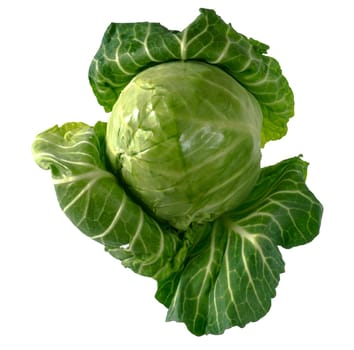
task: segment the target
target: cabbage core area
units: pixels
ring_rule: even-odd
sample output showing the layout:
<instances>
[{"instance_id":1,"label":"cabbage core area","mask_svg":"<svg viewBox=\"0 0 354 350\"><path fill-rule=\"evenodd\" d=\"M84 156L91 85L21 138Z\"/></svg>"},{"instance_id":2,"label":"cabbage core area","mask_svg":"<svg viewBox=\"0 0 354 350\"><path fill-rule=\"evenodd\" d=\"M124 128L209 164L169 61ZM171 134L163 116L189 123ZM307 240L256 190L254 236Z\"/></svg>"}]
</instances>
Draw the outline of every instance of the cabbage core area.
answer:
<instances>
[{"instance_id":1,"label":"cabbage core area","mask_svg":"<svg viewBox=\"0 0 354 350\"><path fill-rule=\"evenodd\" d=\"M260 140L262 121L262 114L258 101L232 77L219 68L205 63L194 61L178 61L161 64L147 69L138 74L123 90L113 108L107 127L106 141L108 157L116 174L156 218L168 222L177 229L185 230L192 222L203 222L213 220L225 212L237 207L251 191L258 177L260 170Z\"/></svg>"}]
</instances>

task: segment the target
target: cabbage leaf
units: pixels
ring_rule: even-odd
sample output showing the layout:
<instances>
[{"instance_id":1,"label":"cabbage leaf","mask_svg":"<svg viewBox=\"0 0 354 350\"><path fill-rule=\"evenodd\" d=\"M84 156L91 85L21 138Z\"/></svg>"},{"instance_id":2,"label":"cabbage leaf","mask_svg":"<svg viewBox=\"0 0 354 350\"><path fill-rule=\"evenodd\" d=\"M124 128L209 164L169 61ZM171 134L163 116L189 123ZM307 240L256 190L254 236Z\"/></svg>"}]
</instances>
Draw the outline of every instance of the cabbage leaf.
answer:
<instances>
[{"instance_id":1,"label":"cabbage leaf","mask_svg":"<svg viewBox=\"0 0 354 350\"><path fill-rule=\"evenodd\" d=\"M288 248L307 243L317 236L322 214L322 206L305 184L307 163L297 156L283 161L273 166L263 168L259 180L246 205L233 212L227 213L214 222L193 230L193 236L198 231L198 239L190 250L184 268L166 281L160 281L156 298L169 307L167 319L185 322L190 331L198 335L211 333L220 334L226 329L236 325L242 327L252 321L256 321L268 312L278 284L280 275L284 270L284 264L278 246Z\"/></svg>"},{"instance_id":2,"label":"cabbage leaf","mask_svg":"<svg viewBox=\"0 0 354 350\"><path fill-rule=\"evenodd\" d=\"M294 113L294 100L293 93L276 60L266 54L269 47L267 45L238 33L230 24L226 24L213 10L201 9L201 14L191 24L181 31L170 30L158 23L143 22L139 23L111 23L104 34L101 45L92 62L89 71L89 80L98 101L107 111L111 111L121 92L134 76L150 66L170 61L183 60L192 60L203 61L220 67L233 77L251 93L255 96L259 103L263 113L262 145L268 141L279 139L287 133L287 122Z\"/></svg>"},{"instance_id":3,"label":"cabbage leaf","mask_svg":"<svg viewBox=\"0 0 354 350\"><path fill-rule=\"evenodd\" d=\"M104 141L106 124L99 121L93 128L83 123L67 123L60 127L56 126L38 135L33 144L33 150L37 164L44 169L50 169L61 209L80 230L94 240L104 245L107 251L114 256L122 260L123 265L142 275L158 278L170 274L169 270L175 266L176 251L181 248L182 242L172 230L163 226L144 212L140 205L134 202L119 184L115 176L107 170L105 159L105 145Z\"/></svg>"}]
</instances>

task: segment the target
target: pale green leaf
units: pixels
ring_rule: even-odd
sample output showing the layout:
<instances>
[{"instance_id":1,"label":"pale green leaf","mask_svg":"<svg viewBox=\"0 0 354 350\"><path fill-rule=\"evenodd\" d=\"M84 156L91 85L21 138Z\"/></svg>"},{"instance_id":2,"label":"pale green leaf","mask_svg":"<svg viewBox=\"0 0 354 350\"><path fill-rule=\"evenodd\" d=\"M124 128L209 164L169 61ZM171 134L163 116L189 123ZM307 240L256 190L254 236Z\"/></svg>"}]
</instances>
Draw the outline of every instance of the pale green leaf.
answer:
<instances>
[{"instance_id":1,"label":"pale green leaf","mask_svg":"<svg viewBox=\"0 0 354 350\"><path fill-rule=\"evenodd\" d=\"M108 252L121 260L124 265L131 268L137 273L157 278L164 278L177 268L176 259L177 250L181 249L182 243L172 229L160 224L146 213L123 189L114 175L106 169L104 143L106 125L98 122L94 128L81 123L67 123L60 127L56 126L38 135L33 145L33 151L36 162L44 169L51 169L54 184L60 206L69 219L84 233L93 239L103 244Z\"/></svg>"}]
</instances>

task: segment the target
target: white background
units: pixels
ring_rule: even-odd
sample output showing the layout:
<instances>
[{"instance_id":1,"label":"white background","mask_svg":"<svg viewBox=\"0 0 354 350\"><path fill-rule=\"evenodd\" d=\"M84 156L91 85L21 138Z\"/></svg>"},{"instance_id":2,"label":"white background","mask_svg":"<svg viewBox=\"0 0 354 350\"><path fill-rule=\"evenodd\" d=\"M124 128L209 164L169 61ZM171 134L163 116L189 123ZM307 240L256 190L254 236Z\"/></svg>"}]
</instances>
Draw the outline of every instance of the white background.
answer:
<instances>
[{"instance_id":1,"label":"white background","mask_svg":"<svg viewBox=\"0 0 354 350\"><path fill-rule=\"evenodd\" d=\"M353 164L354 73L353 12L350 0L322 1L246 0L240 1L139 1L135 0L115 1L13 1L2 1L0 8L0 119L1 164L0 293L0 348L6 350L21 349L86 349L110 350L128 347L132 349L279 349L353 349L353 270L354 216ZM38 168L31 156L31 144L36 134L54 125L70 121L83 121L90 124L107 118L91 91L87 78L87 69L109 22L157 21L171 29L181 30L197 17L199 7L213 8L227 22L231 22L236 30L270 45L269 54L278 60L295 93L297 114L289 123L289 134L281 141L270 143L264 150L264 164L270 164L302 153L309 163L308 185L325 206L321 234L309 245L282 251L286 266L270 312L263 319L242 329L235 327L220 336L195 337L188 332L183 324L164 322L166 309L154 299L155 281L133 274L104 252L102 247L81 234L61 212L57 204L49 173Z\"/></svg>"}]
</instances>

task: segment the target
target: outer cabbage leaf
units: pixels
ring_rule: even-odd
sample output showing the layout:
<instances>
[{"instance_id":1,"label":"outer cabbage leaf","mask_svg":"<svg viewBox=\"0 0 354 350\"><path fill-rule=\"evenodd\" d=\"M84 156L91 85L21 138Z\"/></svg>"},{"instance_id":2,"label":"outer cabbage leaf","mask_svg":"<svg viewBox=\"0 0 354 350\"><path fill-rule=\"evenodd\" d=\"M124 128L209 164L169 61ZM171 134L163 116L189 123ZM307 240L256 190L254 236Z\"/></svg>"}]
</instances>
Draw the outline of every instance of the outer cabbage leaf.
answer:
<instances>
[{"instance_id":1,"label":"outer cabbage leaf","mask_svg":"<svg viewBox=\"0 0 354 350\"><path fill-rule=\"evenodd\" d=\"M322 213L322 206L305 185L306 163L299 158L293 158L263 169L258 183L244 209L224 215L213 223L193 228L190 240L197 237L190 250L183 270L175 273L165 280L160 280L159 287L156 298L169 308L167 320L184 322L192 333L199 335L211 333L220 335L226 329L236 325L242 327L252 321L256 321L268 312L280 275L284 270L284 264L277 245L289 247L309 242L318 234Z\"/></svg>"},{"instance_id":2,"label":"outer cabbage leaf","mask_svg":"<svg viewBox=\"0 0 354 350\"><path fill-rule=\"evenodd\" d=\"M133 201L119 184L114 175L107 170L105 162L105 152L104 141L106 124L99 122L94 128L81 123L67 123L60 127L56 126L38 135L33 145L34 158L40 167L51 170L57 196L61 208L73 223L85 234L104 245L107 251L115 257L120 259L125 266L140 274L157 278L165 277L178 266L178 249L183 255L182 242L172 229L161 225L144 212L140 206Z\"/></svg>"},{"instance_id":3,"label":"outer cabbage leaf","mask_svg":"<svg viewBox=\"0 0 354 350\"><path fill-rule=\"evenodd\" d=\"M264 231L273 239L275 243L285 248L289 248L308 243L317 236L320 227L323 209L322 205L305 184L308 164L299 157L295 157L283 161L278 164L266 167L262 169L260 176L251 196L236 210L228 214L233 220L240 223L249 230Z\"/></svg>"},{"instance_id":4,"label":"outer cabbage leaf","mask_svg":"<svg viewBox=\"0 0 354 350\"><path fill-rule=\"evenodd\" d=\"M176 60L195 60L202 61L219 66L232 76L255 96L261 107L263 114L262 145L271 140L277 140L286 134L288 120L294 113L294 100L292 91L277 61L266 54L268 46L253 39L249 39L234 30L230 24L226 24L213 10L201 9L201 14L188 26L181 32L171 31L157 23L112 23L105 32L101 45L92 62L89 71L89 79L94 92L99 102L107 112L111 110L122 90L137 73L153 65Z\"/></svg>"},{"instance_id":5,"label":"outer cabbage leaf","mask_svg":"<svg viewBox=\"0 0 354 350\"><path fill-rule=\"evenodd\" d=\"M174 282L176 288L169 306L167 320L184 322L190 331L195 335L212 334L221 334L227 329L236 325L242 327L248 323L257 320L267 313L271 305L271 300L275 295L275 289L279 281L279 276L284 270L284 264L276 244L264 233L253 234L236 223L227 224L221 220L217 220L211 225L206 225L204 232L189 254L183 271ZM161 288L156 295L158 299L162 293Z\"/></svg>"}]
</instances>

